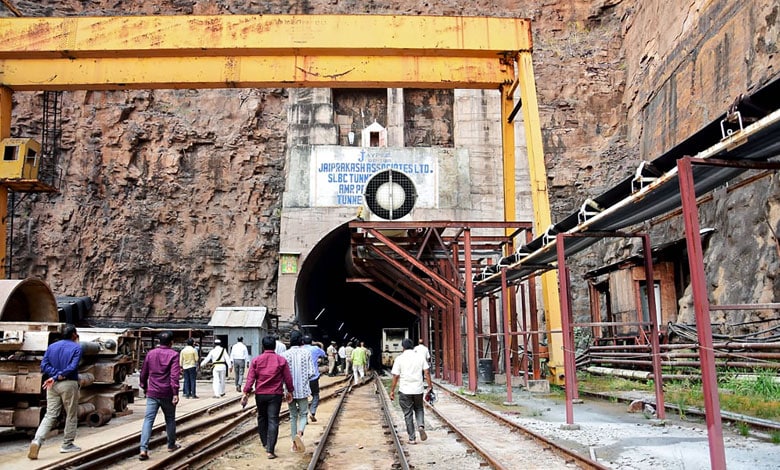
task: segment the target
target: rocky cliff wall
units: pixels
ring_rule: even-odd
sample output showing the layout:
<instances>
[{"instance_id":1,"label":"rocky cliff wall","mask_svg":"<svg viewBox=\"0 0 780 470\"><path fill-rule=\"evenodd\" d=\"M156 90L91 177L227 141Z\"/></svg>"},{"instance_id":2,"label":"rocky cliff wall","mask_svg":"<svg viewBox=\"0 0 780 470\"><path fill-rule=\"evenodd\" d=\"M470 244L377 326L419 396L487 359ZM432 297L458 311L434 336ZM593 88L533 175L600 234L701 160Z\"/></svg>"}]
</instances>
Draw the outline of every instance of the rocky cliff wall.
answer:
<instances>
[{"instance_id":1,"label":"rocky cliff wall","mask_svg":"<svg viewBox=\"0 0 780 470\"><path fill-rule=\"evenodd\" d=\"M13 243L14 276L42 276L58 294L95 296L98 317L129 321L202 321L219 305L264 304L274 311L280 198L283 191L287 100L284 90L84 92L65 93L63 114L64 176L61 195L31 197L17 205ZM299 1L139 1L16 1L15 5L28 16L158 14L276 14L301 13L502 16L531 17L534 30L534 62L554 220L568 213L589 195L598 194L633 171L637 163L678 140L707 120L704 113L667 114L669 89L681 90L690 83L702 84L688 94L690 103L705 101L713 113L735 93L775 75L777 20L770 2L686 1L630 0L443 1L439 2L327 0ZM40 93L15 93L14 135L35 135L40 132ZM711 82L705 75L712 67L695 68L706 59L684 59L692 50L717 51L721 34L759 52L747 54L732 47L711 64L727 61L735 66ZM740 20L750 25L754 43L745 42L735 28ZM603 255L587 254L582 263L598 263ZM683 79L680 70L702 70Z\"/></svg>"}]
</instances>

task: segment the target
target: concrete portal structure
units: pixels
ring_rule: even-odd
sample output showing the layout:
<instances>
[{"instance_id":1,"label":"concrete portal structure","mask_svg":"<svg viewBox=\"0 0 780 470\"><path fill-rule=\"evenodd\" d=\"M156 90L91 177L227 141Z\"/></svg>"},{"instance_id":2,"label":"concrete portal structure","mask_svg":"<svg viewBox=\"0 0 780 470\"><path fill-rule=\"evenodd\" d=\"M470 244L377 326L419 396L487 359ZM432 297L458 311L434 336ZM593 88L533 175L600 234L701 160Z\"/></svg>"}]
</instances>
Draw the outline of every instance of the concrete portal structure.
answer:
<instances>
[{"instance_id":1,"label":"concrete portal structure","mask_svg":"<svg viewBox=\"0 0 780 470\"><path fill-rule=\"evenodd\" d=\"M440 91L412 89L414 99L405 99L405 89L388 89L378 111L376 90L346 90L318 89L290 89L286 190L283 199L280 254L295 261L280 264L278 291L278 311L281 323L297 321L308 326L314 335L341 343L352 338L364 339L376 352L380 349L381 327L409 327L415 338L420 334L419 319L360 285L346 283L345 257L349 255L349 234L345 224L353 219L380 220L365 207L364 194L366 181L374 174L388 168L400 171L411 179L418 194L412 212L400 220L407 221L464 220L503 220L501 93L497 90L451 90L448 97ZM533 214L525 140L518 137L515 149L516 220L532 220ZM524 136L524 120L516 119L515 135ZM430 98L430 118L419 102ZM384 132L375 140L365 137L371 131ZM343 137L350 132L356 134L352 143ZM345 111L342 101L355 104ZM432 122L427 127L419 122L426 119ZM373 120L371 113L383 121Z\"/></svg>"}]
</instances>

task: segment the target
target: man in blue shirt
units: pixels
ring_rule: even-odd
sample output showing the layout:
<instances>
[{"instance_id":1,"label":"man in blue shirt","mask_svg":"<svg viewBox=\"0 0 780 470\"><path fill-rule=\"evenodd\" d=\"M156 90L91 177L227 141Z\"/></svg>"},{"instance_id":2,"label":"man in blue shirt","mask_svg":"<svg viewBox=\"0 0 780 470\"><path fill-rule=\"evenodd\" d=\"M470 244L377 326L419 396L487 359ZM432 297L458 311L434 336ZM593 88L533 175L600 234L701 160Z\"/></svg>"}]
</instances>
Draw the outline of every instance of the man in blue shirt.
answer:
<instances>
[{"instance_id":1,"label":"man in blue shirt","mask_svg":"<svg viewBox=\"0 0 780 470\"><path fill-rule=\"evenodd\" d=\"M309 406L310 420L315 423L317 420L315 416L319 401L319 376L320 378L319 364L318 360L321 358L326 361L327 356L325 352L322 348L322 343L313 344L311 335L308 334L303 336L304 347L310 351L311 353L314 369L314 375L309 381L311 392L312 400Z\"/></svg>"},{"instance_id":2,"label":"man in blue shirt","mask_svg":"<svg viewBox=\"0 0 780 470\"><path fill-rule=\"evenodd\" d=\"M36 432L35 436L29 447L28 458L34 460L38 458L39 449L48 433L56 423L63 407L66 413L63 444L60 449L60 453L77 452L82 450L73 443L76 435L79 394L78 367L82 354L77 331L75 326L68 324L62 329L62 339L50 345L45 352L41 365L41 372L48 377L43 384L47 397L46 413Z\"/></svg>"}]
</instances>

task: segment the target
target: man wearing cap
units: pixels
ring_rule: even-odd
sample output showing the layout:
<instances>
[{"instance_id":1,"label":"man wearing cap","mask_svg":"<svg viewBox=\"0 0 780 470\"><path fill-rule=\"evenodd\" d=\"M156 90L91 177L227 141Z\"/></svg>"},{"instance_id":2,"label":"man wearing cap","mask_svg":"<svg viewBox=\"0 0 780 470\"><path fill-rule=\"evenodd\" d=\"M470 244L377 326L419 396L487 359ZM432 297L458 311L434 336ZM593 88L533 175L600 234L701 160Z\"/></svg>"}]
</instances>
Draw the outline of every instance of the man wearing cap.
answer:
<instances>
[{"instance_id":1,"label":"man wearing cap","mask_svg":"<svg viewBox=\"0 0 780 470\"><path fill-rule=\"evenodd\" d=\"M332 341L327 349L328 365L328 375L332 377L337 371L336 365L337 363L337 354L336 341Z\"/></svg>"},{"instance_id":2,"label":"man wearing cap","mask_svg":"<svg viewBox=\"0 0 780 470\"><path fill-rule=\"evenodd\" d=\"M225 384L227 373L232 370L232 362L230 356L222 345L219 338L214 340L214 347L204 359L201 363L201 367L213 362L212 375L212 382L214 398L219 398L225 396Z\"/></svg>"},{"instance_id":3,"label":"man wearing cap","mask_svg":"<svg viewBox=\"0 0 780 470\"><path fill-rule=\"evenodd\" d=\"M234 370L236 391L241 392L243 383L245 366L249 363L249 355L247 347L243 343L243 337L239 336L236 343L232 346L230 355L233 365Z\"/></svg>"}]
</instances>

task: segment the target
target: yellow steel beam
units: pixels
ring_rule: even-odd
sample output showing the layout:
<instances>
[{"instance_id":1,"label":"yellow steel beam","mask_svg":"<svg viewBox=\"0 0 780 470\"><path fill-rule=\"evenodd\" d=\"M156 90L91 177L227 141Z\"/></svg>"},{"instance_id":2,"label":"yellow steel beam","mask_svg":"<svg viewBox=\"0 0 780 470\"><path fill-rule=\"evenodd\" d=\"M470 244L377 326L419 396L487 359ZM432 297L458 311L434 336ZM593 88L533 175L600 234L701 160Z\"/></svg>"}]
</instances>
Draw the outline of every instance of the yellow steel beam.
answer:
<instances>
[{"instance_id":1,"label":"yellow steel beam","mask_svg":"<svg viewBox=\"0 0 780 470\"><path fill-rule=\"evenodd\" d=\"M540 118L538 112L538 104L530 52L521 52L518 57L518 75L523 103L522 110L524 115L526 140L529 163L529 172L536 233L543 233L551 224L551 215L548 198L546 169L543 152ZM557 277L555 271L547 271L541 278L543 301L546 311L546 325L548 331L560 331L562 326ZM559 333L548 334L550 379L553 383L560 384L566 379L563 368L563 336Z\"/></svg>"},{"instance_id":2,"label":"yellow steel beam","mask_svg":"<svg viewBox=\"0 0 780 470\"><path fill-rule=\"evenodd\" d=\"M473 57L496 58L498 53L531 49L530 20L514 18L358 15L251 15L191 16L18 18L0 18L0 58L149 57L280 55L356 55L395 55L445 57Z\"/></svg>"},{"instance_id":3,"label":"yellow steel beam","mask_svg":"<svg viewBox=\"0 0 780 470\"><path fill-rule=\"evenodd\" d=\"M335 88L343 87L485 89L496 88L514 77L513 65L504 65L496 59L451 57L323 56L235 56L231 57L164 57L128 58L40 59L0 59L0 83L17 91L93 89L98 90L121 89L198 88L232 88L312 87Z\"/></svg>"}]
</instances>

